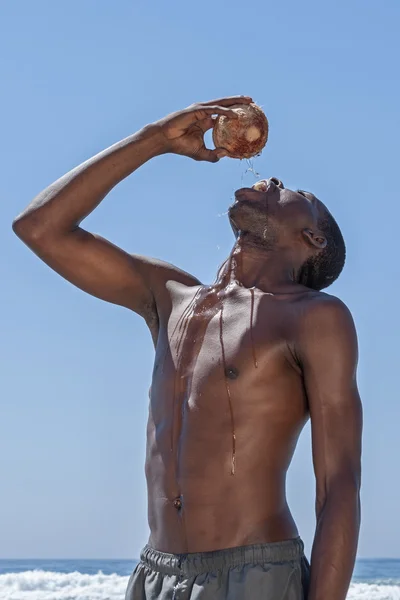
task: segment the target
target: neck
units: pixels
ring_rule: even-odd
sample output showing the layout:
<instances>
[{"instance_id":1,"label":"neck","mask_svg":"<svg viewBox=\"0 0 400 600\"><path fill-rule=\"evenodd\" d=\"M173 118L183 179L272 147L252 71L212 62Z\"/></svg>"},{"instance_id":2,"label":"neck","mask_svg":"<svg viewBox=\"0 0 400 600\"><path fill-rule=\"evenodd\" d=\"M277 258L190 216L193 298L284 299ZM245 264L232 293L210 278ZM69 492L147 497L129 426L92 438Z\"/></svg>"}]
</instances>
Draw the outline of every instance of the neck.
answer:
<instances>
[{"instance_id":1,"label":"neck","mask_svg":"<svg viewBox=\"0 0 400 600\"><path fill-rule=\"evenodd\" d=\"M227 287L234 284L248 288L255 287L266 292L277 292L295 284L300 266L293 258L293 249L277 247L267 248L248 243L239 236L228 258L222 266L217 276L216 284L222 287Z\"/></svg>"}]
</instances>

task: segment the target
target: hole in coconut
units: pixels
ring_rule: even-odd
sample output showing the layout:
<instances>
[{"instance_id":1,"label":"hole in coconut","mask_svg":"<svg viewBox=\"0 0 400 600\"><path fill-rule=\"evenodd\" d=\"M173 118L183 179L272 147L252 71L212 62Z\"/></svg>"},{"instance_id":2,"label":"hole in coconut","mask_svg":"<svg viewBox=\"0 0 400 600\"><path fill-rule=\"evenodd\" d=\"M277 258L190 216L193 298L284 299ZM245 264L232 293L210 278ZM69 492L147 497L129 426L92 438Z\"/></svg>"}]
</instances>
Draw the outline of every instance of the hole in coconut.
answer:
<instances>
[{"instance_id":1,"label":"hole in coconut","mask_svg":"<svg viewBox=\"0 0 400 600\"><path fill-rule=\"evenodd\" d=\"M255 126L251 126L246 130L245 135L246 140L250 142L254 142L255 141L261 137L261 133L259 129Z\"/></svg>"}]
</instances>

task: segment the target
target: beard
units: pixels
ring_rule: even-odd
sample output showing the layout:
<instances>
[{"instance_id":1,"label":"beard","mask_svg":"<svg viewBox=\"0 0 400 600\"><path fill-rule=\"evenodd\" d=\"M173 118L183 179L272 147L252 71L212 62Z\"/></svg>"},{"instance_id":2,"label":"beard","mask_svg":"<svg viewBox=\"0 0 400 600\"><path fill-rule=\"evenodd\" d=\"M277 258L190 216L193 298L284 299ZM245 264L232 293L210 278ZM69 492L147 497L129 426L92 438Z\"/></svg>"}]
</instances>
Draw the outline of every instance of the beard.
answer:
<instances>
[{"instance_id":1,"label":"beard","mask_svg":"<svg viewBox=\"0 0 400 600\"><path fill-rule=\"evenodd\" d=\"M277 231L272 219L269 217L267 205L257 203L247 200L243 200L230 206L228 212L230 222L236 237L240 236L241 239L249 244L266 249L271 249L274 245L277 239Z\"/></svg>"}]
</instances>

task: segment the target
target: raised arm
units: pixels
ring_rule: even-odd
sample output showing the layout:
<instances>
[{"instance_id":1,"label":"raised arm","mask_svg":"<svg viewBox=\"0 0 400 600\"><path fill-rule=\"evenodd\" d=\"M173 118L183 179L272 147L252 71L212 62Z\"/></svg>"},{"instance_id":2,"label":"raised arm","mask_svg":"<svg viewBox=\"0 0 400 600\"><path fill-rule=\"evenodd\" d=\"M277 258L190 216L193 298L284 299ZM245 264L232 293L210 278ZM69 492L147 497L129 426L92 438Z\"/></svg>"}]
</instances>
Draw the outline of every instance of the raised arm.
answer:
<instances>
[{"instance_id":1,"label":"raised arm","mask_svg":"<svg viewBox=\"0 0 400 600\"><path fill-rule=\"evenodd\" d=\"M212 115L223 114L231 118L237 118L237 114L228 107L241 102L247 104L251 98L233 97L192 106L182 111L174 113L103 151L66 174L39 194L13 223L14 232L46 263L65 278L83 290L106 301L125 306L147 318L154 311L156 290L174 268L170 265L127 253L101 237L87 232L79 226L82 220L91 213L114 186L150 159L160 154L170 152L185 155L197 160L216 162L224 153L220 151L206 149L204 145L204 133L213 126Z\"/></svg>"},{"instance_id":2,"label":"raised arm","mask_svg":"<svg viewBox=\"0 0 400 600\"><path fill-rule=\"evenodd\" d=\"M299 352L311 417L313 458L316 481L316 532L312 550L310 592L307 600L345 600L354 567L360 524L360 502L362 409L356 382L356 373L358 353L356 333L351 314L342 302L332 297L324 296L311 306L305 316L299 343Z\"/></svg>"}]
</instances>

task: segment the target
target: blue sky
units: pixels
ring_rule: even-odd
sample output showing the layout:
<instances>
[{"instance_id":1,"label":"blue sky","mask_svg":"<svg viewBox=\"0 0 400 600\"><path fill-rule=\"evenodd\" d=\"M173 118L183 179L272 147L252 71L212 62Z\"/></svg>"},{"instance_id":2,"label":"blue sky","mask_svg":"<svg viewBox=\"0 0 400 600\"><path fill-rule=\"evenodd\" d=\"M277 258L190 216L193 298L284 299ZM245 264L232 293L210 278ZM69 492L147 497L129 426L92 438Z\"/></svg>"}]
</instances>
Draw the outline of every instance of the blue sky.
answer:
<instances>
[{"instance_id":1,"label":"blue sky","mask_svg":"<svg viewBox=\"0 0 400 600\"><path fill-rule=\"evenodd\" d=\"M0 3L1 140L0 267L1 280L0 393L0 557L136 557L148 537L144 471L145 429L153 355L150 335L138 315L83 294L42 264L12 233L11 221L39 191L80 162L152 121L194 102L235 94L251 95L263 106L271 125L267 148L253 166L263 177L278 176L286 186L311 190L325 202L339 222L347 243L348 257L344 273L331 290L349 305L358 329L360 344L359 381L365 416L363 488L363 519L359 557L399 556L399 460L398 339L400 334L398 249L400 212L397 189L400 87L398 73L400 4L396 1L270 2L150 2L91 0L62 2L18 0ZM235 188L255 183L243 162L225 159L215 166L176 156L162 156L150 162L116 188L82 225L130 251L169 260L209 283L231 247L233 239L225 213ZM309 551L314 531L314 488L308 427L302 437L287 481L289 502Z\"/></svg>"}]
</instances>

